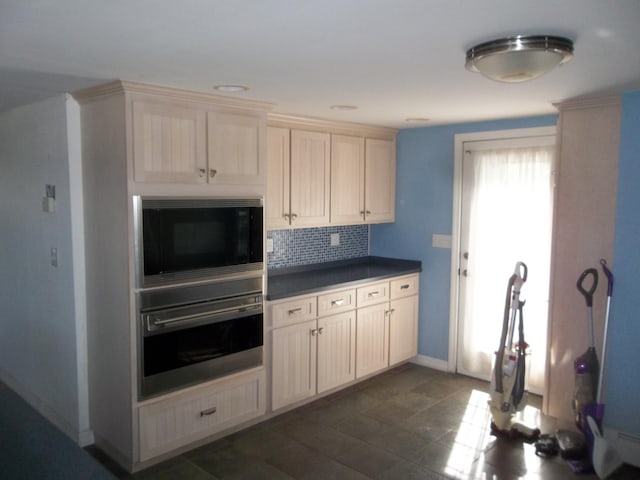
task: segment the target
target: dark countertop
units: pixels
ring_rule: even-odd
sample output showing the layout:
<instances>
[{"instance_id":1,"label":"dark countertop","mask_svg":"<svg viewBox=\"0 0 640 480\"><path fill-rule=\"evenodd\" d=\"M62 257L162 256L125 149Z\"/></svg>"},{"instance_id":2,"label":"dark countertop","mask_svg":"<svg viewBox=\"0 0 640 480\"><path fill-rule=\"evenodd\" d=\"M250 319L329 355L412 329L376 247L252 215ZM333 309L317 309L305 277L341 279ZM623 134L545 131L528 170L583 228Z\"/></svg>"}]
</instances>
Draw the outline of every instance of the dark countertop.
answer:
<instances>
[{"instance_id":1,"label":"dark countertop","mask_svg":"<svg viewBox=\"0 0 640 480\"><path fill-rule=\"evenodd\" d=\"M268 278L266 300L274 300L336 288L355 286L359 284L422 271L420 261L371 256L345 260L293 267L274 269L268 271Z\"/></svg>"}]
</instances>

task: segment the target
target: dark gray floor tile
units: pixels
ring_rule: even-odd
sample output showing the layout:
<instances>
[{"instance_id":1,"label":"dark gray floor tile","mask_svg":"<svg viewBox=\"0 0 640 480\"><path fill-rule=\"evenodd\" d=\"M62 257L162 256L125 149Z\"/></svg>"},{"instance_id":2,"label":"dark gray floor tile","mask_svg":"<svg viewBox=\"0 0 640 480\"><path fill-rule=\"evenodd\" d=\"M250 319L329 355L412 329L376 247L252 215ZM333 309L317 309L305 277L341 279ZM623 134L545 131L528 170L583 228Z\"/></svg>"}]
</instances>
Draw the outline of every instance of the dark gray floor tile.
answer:
<instances>
[{"instance_id":1,"label":"dark gray floor tile","mask_svg":"<svg viewBox=\"0 0 640 480\"><path fill-rule=\"evenodd\" d=\"M401 458L383 449L359 440L353 442L350 447L338 453L335 457L339 462L353 469L371 477L389 469L401 461Z\"/></svg>"},{"instance_id":2,"label":"dark gray floor tile","mask_svg":"<svg viewBox=\"0 0 640 480\"><path fill-rule=\"evenodd\" d=\"M276 452L274 451L265 461L280 470L295 478L301 478L311 471L322 471L326 469L326 465L332 462L331 458L314 449L296 442L295 444Z\"/></svg>"},{"instance_id":3,"label":"dark gray floor tile","mask_svg":"<svg viewBox=\"0 0 640 480\"><path fill-rule=\"evenodd\" d=\"M450 480L450 477L432 471L424 467L411 462L399 462L399 463L387 470L375 476L377 480L446 480Z\"/></svg>"},{"instance_id":4,"label":"dark gray floor tile","mask_svg":"<svg viewBox=\"0 0 640 480\"><path fill-rule=\"evenodd\" d=\"M299 422L289 426L284 430L285 434L301 443L326 455L335 458L358 442L358 440L350 436L344 434L334 429L310 422Z\"/></svg>"},{"instance_id":5,"label":"dark gray floor tile","mask_svg":"<svg viewBox=\"0 0 640 480\"><path fill-rule=\"evenodd\" d=\"M315 465L299 478L302 480L368 480L372 478L352 469L334 460L319 465Z\"/></svg>"},{"instance_id":6,"label":"dark gray floor tile","mask_svg":"<svg viewBox=\"0 0 640 480\"><path fill-rule=\"evenodd\" d=\"M214 480L218 477L214 476L182 457L178 457L141 471L134 475L135 480Z\"/></svg>"}]
</instances>

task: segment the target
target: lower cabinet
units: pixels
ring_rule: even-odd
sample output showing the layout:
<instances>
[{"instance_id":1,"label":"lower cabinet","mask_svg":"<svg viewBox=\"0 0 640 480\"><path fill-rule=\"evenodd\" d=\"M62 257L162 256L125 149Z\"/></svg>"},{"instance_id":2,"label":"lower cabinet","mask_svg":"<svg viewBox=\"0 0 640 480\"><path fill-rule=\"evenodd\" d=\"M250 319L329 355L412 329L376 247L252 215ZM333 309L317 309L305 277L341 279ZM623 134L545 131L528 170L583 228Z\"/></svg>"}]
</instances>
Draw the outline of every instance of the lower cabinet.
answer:
<instances>
[{"instance_id":1,"label":"lower cabinet","mask_svg":"<svg viewBox=\"0 0 640 480\"><path fill-rule=\"evenodd\" d=\"M271 303L269 310L272 320L272 409L276 410L372 374L411 358L417 354L418 304L418 274L394 278L387 281L364 284L356 289L334 291L320 295L295 297Z\"/></svg>"},{"instance_id":2,"label":"lower cabinet","mask_svg":"<svg viewBox=\"0 0 640 480\"><path fill-rule=\"evenodd\" d=\"M139 407L139 458L142 462L202 439L231 427L265 414L265 370L261 368L232 376L222 380L167 396L157 401L152 401Z\"/></svg>"},{"instance_id":3,"label":"lower cabinet","mask_svg":"<svg viewBox=\"0 0 640 480\"><path fill-rule=\"evenodd\" d=\"M356 332L357 342L357 360L356 375L358 379L384 369L389 366L389 317L388 302L358 309L357 314L357 328Z\"/></svg>"},{"instance_id":4,"label":"lower cabinet","mask_svg":"<svg viewBox=\"0 0 640 480\"><path fill-rule=\"evenodd\" d=\"M355 378L355 312L351 311L280 328L274 329L272 339L272 406L274 410L346 383Z\"/></svg>"},{"instance_id":5,"label":"lower cabinet","mask_svg":"<svg viewBox=\"0 0 640 480\"><path fill-rule=\"evenodd\" d=\"M417 355L418 321L418 297L414 295L406 298L391 300L390 305L389 336L389 366L394 365Z\"/></svg>"}]
</instances>

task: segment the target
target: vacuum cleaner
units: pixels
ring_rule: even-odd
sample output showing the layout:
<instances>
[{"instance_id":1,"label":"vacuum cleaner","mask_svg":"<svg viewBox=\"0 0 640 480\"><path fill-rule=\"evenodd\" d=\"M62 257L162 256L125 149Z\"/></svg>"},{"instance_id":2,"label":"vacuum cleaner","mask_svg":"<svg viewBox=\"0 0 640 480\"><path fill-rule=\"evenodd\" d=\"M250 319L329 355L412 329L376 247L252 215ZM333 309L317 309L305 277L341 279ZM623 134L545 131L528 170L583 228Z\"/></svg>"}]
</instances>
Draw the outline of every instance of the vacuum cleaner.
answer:
<instances>
[{"instance_id":1,"label":"vacuum cleaner","mask_svg":"<svg viewBox=\"0 0 640 480\"><path fill-rule=\"evenodd\" d=\"M528 270L526 264L520 261L516 263L514 272L509 279L506 295L503 323L499 346L496 352L494 367L491 380L489 405L492 418L491 427L492 432L497 435L506 435L510 437L520 437L530 442L536 441L541 431L537 428L528 426L516 420L516 412L523 410L526 405L528 393L525 386L526 356L528 346L524 338L523 309L525 302L520 299L521 290L527 278ZM514 342L516 328L518 332L518 340Z\"/></svg>"}]
</instances>

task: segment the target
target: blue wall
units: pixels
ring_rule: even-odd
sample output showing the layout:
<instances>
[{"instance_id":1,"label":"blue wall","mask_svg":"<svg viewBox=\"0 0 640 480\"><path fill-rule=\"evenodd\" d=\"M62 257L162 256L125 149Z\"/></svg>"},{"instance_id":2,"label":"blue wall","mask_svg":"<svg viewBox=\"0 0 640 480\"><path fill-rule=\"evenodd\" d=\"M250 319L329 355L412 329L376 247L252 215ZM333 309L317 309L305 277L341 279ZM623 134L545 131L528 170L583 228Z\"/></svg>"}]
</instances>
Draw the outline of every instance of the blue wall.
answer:
<instances>
[{"instance_id":1,"label":"blue wall","mask_svg":"<svg viewBox=\"0 0 640 480\"><path fill-rule=\"evenodd\" d=\"M611 305L606 373L606 408L605 423L615 428L640 435L640 346L640 215L638 207L640 199L640 99L640 91L623 95L617 203L614 251L613 272L615 277Z\"/></svg>"},{"instance_id":2,"label":"blue wall","mask_svg":"<svg viewBox=\"0 0 640 480\"><path fill-rule=\"evenodd\" d=\"M370 250L372 255L421 260L423 269L421 276L420 298L419 354L445 361L448 359L451 249L431 248L432 234L451 234L454 162L454 135L464 133L557 125L557 115L538 117L402 130L398 135L397 156L396 222L392 224L373 225L371 229Z\"/></svg>"}]
</instances>

